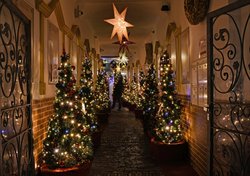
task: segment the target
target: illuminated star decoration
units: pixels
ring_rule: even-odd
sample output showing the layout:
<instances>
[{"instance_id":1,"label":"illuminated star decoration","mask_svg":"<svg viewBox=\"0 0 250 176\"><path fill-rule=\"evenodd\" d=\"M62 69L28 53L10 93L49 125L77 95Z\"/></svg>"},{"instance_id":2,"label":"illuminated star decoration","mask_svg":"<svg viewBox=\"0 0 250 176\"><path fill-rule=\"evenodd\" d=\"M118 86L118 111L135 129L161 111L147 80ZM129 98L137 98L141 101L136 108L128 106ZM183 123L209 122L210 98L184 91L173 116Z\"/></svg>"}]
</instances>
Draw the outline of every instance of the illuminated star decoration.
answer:
<instances>
[{"instance_id":1,"label":"illuminated star decoration","mask_svg":"<svg viewBox=\"0 0 250 176\"><path fill-rule=\"evenodd\" d=\"M122 42L122 38L123 36L128 40L129 40L128 38L127 27L133 27L133 25L125 21L125 19L127 8L124 9L120 15L116 8L114 4L113 5L114 17L113 19L109 19L105 20L104 21L113 25L114 25L113 30L111 35L111 39L113 38L116 33L118 37L118 39L120 42L120 43Z\"/></svg>"},{"instance_id":2,"label":"illuminated star decoration","mask_svg":"<svg viewBox=\"0 0 250 176\"><path fill-rule=\"evenodd\" d=\"M119 50L119 54L121 52L125 52L125 51L129 52L128 45L133 44L134 44L136 43L132 41L128 41L125 37L122 37L122 42L116 41L117 42L113 42L113 44L119 44L120 45Z\"/></svg>"},{"instance_id":3,"label":"illuminated star decoration","mask_svg":"<svg viewBox=\"0 0 250 176\"><path fill-rule=\"evenodd\" d=\"M121 66L126 66L128 62L128 57L126 56L126 52L121 52L123 53L119 53L119 57L118 61Z\"/></svg>"}]
</instances>

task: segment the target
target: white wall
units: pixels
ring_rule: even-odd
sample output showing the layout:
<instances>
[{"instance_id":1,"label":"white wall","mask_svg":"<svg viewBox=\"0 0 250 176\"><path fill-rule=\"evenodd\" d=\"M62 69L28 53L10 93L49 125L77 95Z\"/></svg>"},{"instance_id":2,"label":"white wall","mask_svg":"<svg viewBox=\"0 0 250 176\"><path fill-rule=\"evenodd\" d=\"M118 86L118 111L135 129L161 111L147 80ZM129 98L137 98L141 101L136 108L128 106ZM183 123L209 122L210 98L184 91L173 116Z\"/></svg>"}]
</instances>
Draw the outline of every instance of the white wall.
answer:
<instances>
[{"instance_id":1,"label":"white wall","mask_svg":"<svg viewBox=\"0 0 250 176\"><path fill-rule=\"evenodd\" d=\"M59 30L59 52L58 50L59 56L59 62L63 49L63 35L62 31L60 31L55 13L54 11L48 18L44 18L44 51L44 73L41 73L40 67L41 63L40 55L41 50L40 41L40 32L41 28L40 23L40 12L36 8L36 0L16 0L15 2L17 5L31 21L31 27L32 35L31 33L32 55L32 95L33 99L38 99L50 97L55 97L55 84L49 84L48 73L48 38L51 36L48 36L48 21L55 25ZM66 26L70 28L77 23L77 19L75 19L74 14L74 7L75 1L60 0L64 21ZM74 43L68 36L64 36L65 44L64 42L66 54L72 52L71 64L76 65L77 61L76 53L76 38L74 38ZM89 28L84 28L84 31L81 31L82 39L84 42L84 38L90 38L91 48L97 45L98 47L98 41L94 41L94 35L90 32L93 31ZM41 86L40 79L40 74L44 74L45 91L45 95L40 95L39 88ZM43 1L48 4L50 0Z\"/></svg>"},{"instance_id":2,"label":"white wall","mask_svg":"<svg viewBox=\"0 0 250 176\"><path fill-rule=\"evenodd\" d=\"M199 53L199 42L202 38L206 37L206 29L207 27L206 20L197 25L190 25L185 15L184 8L184 0L173 1L174 0L170 2L171 11L167 12L162 12L162 13L159 19L158 24L155 28L155 33L150 35L145 39L145 43L150 42L154 43L159 40L163 48L166 48L166 33L167 27L170 22L175 22L179 28L180 26L182 31L189 27L190 33L190 62L198 59ZM40 31L39 12L35 9L35 0L25 0L25 1L33 11L30 18L32 22L32 63L33 67L32 72L32 86L33 98L38 99L44 97L53 97L55 94L55 86L48 84L47 49L47 28L47 22L48 20L54 24L58 27L57 20L53 11L49 18L45 18L44 29L44 35L45 39L44 44L44 64L45 72L44 76L46 85L46 94L42 96L39 95L40 66ZM61 0L60 1L63 13L64 20L66 25L70 28L75 24L79 25L81 32L82 41L87 38L89 39L91 48L96 48L97 53L99 53L99 42L90 26L86 20L82 19L80 24L78 20L82 17L76 18L74 16L74 7L75 1ZM213 11L224 6L228 4L228 0L210 0L210 6L209 11ZM139 57L134 60L140 59L140 63L143 65L145 62L145 46L143 43L140 48L137 52ZM66 35L65 40L65 46L66 52L70 52L73 45L69 38ZM59 53L62 54L62 36L63 36L61 32L59 32ZM180 93L183 94L188 94L187 92L188 86L183 86ZM21 4L22 4L20 0L16 0ZM76 61L72 61L73 63L77 63Z\"/></svg>"},{"instance_id":3,"label":"white wall","mask_svg":"<svg viewBox=\"0 0 250 176\"><path fill-rule=\"evenodd\" d=\"M180 0L176 1L172 0L170 3L170 11L168 12L163 12L161 16L155 31L157 35L152 39L154 39L153 44L157 40L159 40L163 48L167 48L166 43L166 34L167 28L169 23L174 22L176 23L177 27L180 27L182 32L183 31L188 28L189 28L190 34L190 63L191 63L199 58L199 42L202 38L206 38L207 32L207 23L206 19L197 25L191 25L188 21L185 15L184 6L184 0ZM210 3L209 12L213 11L222 7L228 4L228 0L211 0ZM180 86L179 93L182 94L186 95L190 95L190 84L185 84L187 85L178 85Z\"/></svg>"}]
</instances>

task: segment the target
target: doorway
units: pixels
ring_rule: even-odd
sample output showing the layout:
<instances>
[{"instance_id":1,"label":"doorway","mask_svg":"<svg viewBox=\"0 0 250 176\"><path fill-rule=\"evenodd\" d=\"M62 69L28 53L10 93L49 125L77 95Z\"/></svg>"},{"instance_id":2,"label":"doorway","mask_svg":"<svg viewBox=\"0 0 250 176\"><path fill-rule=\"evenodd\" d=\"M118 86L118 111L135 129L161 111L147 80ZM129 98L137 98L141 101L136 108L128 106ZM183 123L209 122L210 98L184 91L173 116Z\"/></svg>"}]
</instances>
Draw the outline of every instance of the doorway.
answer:
<instances>
[{"instance_id":1,"label":"doorway","mask_svg":"<svg viewBox=\"0 0 250 176\"><path fill-rule=\"evenodd\" d=\"M0 131L0 176L18 175L16 176L34 175L33 143L31 109L31 42L30 21L13 5L11 1L4 0L0 0L0 101Z\"/></svg>"},{"instance_id":2,"label":"doorway","mask_svg":"<svg viewBox=\"0 0 250 176\"><path fill-rule=\"evenodd\" d=\"M209 175L232 175L245 176L250 175L250 96L249 92L250 80L250 26L250 0L246 0L244 1L238 1L216 11L212 12L208 15L208 29L207 27L208 51L209 79L209 97L210 119L210 171Z\"/></svg>"}]
</instances>

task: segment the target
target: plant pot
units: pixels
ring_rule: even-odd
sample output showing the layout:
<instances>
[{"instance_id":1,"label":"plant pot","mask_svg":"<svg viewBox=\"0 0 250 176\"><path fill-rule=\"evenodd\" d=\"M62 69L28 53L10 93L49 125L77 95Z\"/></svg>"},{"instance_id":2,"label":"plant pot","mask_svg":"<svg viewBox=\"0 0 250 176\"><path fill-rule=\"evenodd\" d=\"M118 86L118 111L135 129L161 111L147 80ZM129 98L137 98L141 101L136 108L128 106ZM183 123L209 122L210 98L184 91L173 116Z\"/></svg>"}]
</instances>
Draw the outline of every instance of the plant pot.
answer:
<instances>
[{"instance_id":1,"label":"plant pot","mask_svg":"<svg viewBox=\"0 0 250 176\"><path fill-rule=\"evenodd\" d=\"M158 162L166 162L181 161L185 160L187 157L187 144L184 140L180 142L176 143L172 143L168 144L161 142L155 141L154 138L151 138L149 147L152 159L153 159Z\"/></svg>"},{"instance_id":2,"label":"plant pot","mask_svg":"<svg viewBox=\"0 0 250 176\"><path fill-rule=\"evenodd\" d=\"M97 131L92 133L92 135L91 135L94 148L95 151L100 145L101 143L101 131L99 130Z\"/></svg>"},{"instance_id":3,"label":"plant pot","mask_svg":"<svg viewBox=\"0 0 250 176\"><path fill-rule=\"evenodd\" d=\"M90 161L88 161L81 165L68 168L62 168L52 169L48 168L48 166L44 164L45 165L42 165L40 169L40 173L37 174L40 176L67 176L71 175L78 176L87 176L89 173L91 166L92 162Z\"/></svg>"},{"instance_id":4,"label":"plant pot","mask_svg":"<svg viewBox=\"0 0 250 176\"><path fill-rule=\"evenodd\" d=\"M127 101L123 100L122 101L122 106L125 107L129 107L129 103Z\"/></svg>"},{"instance_id":5,"label":"plant pot","mask_svg":"<svg viewBox=\"0 0 250 176\"><path fill-rule=\"evenodd\" d=\"M108 113L111 113L111 108L109 108L105 111Z\"/></svg>"},{"instance_id":6,"label":"plant pot","mask_svg":"<svg viewBox=\"0 0 250 176\"><path fill-rule=\"evenodd\" d=\"M134 113L135 111L135 117L138 119L142 119L143 114L143 110L139 109L135 109Z\"/></svg>"},{"instance_id":7,"label":"plant pot","mask_svg":"<svg viewBox=\"0 0 250 176\"><path fill-rule=\"evenodd\" d=\"M130 104L129 107L129 111L130 111L134 112L136 107L136 105L134 104Z\"/></svg>"},{"instance_id":8,"label":"plant pot","mask_svg":"<svg viewBox=\"0 0 250 176\"><path fill-rule=\"evenodd\" d=\"M97 112L96 115L98 119L98 122L101 124L109 122L108 121L109 113L105 112Z\"/></svg>"}]
</instances>

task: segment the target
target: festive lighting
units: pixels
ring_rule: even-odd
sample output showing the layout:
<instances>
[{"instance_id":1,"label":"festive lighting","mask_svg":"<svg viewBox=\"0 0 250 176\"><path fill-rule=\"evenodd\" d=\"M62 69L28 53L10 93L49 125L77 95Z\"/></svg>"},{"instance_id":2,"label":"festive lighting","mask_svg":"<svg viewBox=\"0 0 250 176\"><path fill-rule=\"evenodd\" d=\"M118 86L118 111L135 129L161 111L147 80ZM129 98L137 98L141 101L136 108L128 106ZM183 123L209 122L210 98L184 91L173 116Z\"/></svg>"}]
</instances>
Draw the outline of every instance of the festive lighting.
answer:
<instances>
[{"instance_id":1,"label":"festive lighting","mask_svg":"<svg viewBox=\"0 0 250 176\"><path fill-rule=\"evenodd\" d=\"M121 67L119 66L117 66L116 69L117 72L120 72L121 71Z\"/></svg>"},{"instance_id":2,"label":"festive lighting","mask_svg":"<svg viewBox=\"0 0 250 176\"><path fill-rule=\"evenodd\" d=\"M96 84L95 96L96 102L96 107L95 105L96 112L105 112L109 111L111 102L110 103L109 94L109 88L107 76L104 70L102 70L98 71L98 72Z\"/></svg>"},{"instance_id":3,"label":"festive lighting","mask_svg":"<svg viewBox=\"0 0 250 176\"><path fill-rule=\"evenodd\" d=\"M118 39L120 42L120 43L122 42L122 38L123 36L128 40L129 40L128 38L127 27L133 27L133 25L125 21L126 11L127 13L127 9L126 7L120 15L116 8L114 4L113 5L114 17L113 19L109 19L105 20L104 21L113 25L114 26L113 29L111 36L111 40L113 38L116 33L118 37Z\"/></svg>"},{"instance_id":4,"label":"festive lighting","mask_svg":"<svg viewBox=\"0 0 250 176\"><path fill-rule=\"evenodd\" d=\"M82 63L82 72L80 82L80 88L78 97L80 98L85 107L84 108L82 104L82 109L85 113L84 114L87 120L87 121L91 127L90 129L91 133L98 131L98 123L94 108L95 108L94 104L95 102L95 98L93 93L93 89L92 66L91 61L90 59L86 57L87 58L83 58Z\"/></svg>"},{"instance_id":5,"label":"festive lighting","mask_svg":"<svg viewBox=\"0 0 250 176\"><path fill-rule=\"evenodd\" d=\"M183 140L181 123L180 114L181 116L181 107L180 100L178 100L176 92L175 87L173 76L173 72L172 68L171 61L167 52L166 51L162 57L161 56L160 64L161 86L162 84L161 90L162 94L161 98L161 102L159 104L159 109L156 116L156 121L154 129L155 133L154 134L155 140L166 143L170 144L171 143L179 142Z\"/></svg>"},{"instance_id":6,"label":"festive lighting","mask_svg":"<svg viewBox=\"0 0 250 176\"><path fill-rule=\"evenodd\" d=\"M128 57L127 57L125 52L123 53L119 53L119 57L118 62L122 65L127 65L128 61Z\"/></svg>"},{"instance_id":7,"label":"festive lighting","mask_svg":"<svg viewBox=\"0 0 250 176\"><path fill-rule=\"evenodd\" d=\"M129 45L134 44L136 43L132 41L128 41L124 36L122 39L122 42L118 41L112 43L115 44L119 44L119 53L129 52L128 44Z\"/></svg>"},{"instance_id":8,"label":"festive lighting","mask_svg":"<svg viewBox=\"0 0 250 176\"><path fill-rule=\"evenodd\" d=\"M92 143L89 132L87 132L86 128L90 129L86 124L86 119L84 115L81 110L81 104L76 98L77 90L75 85L76 81L72 73L73 68L69 62L69 56L64 53L61 59L61 64L59 68L59 77L58 82L56 85L57 91L54 103L54 110L55 114L50 118L49 122L47 135L44 141L43 150L43 159L46 165L51 169L72 167L80 165L92 159L93 154ZM76 138L74 134L83 134ZM72 151L72 146L79 146L73 149Z\"/></svg>"},{"instance_id":9,"label":"festive lighting","mask_svg":"<svg viewBox=\"0 0 250 176\"><path fill-rule=\"evenodd\" d=\"M149 68L146 76L144 81L143 88L143 109L144 119L143 123L144 125L144 130L148 131L152 136L155 120L156 111L158 104L158 94L159 92L157 86L158 88L158 84L156 78L156 74L155 67L152 63Z\"/></svg>"},{"instance_id":10,"label":"festive lighting","mask_svg":"<svg viewBox=\"0 0 250 176\"><path fill-rule=\"evenodd\" d=\"M86 104L82 103L82 111L85 115L86 114L86 110L85 105Z\"/></svg>"}]
</instances>

